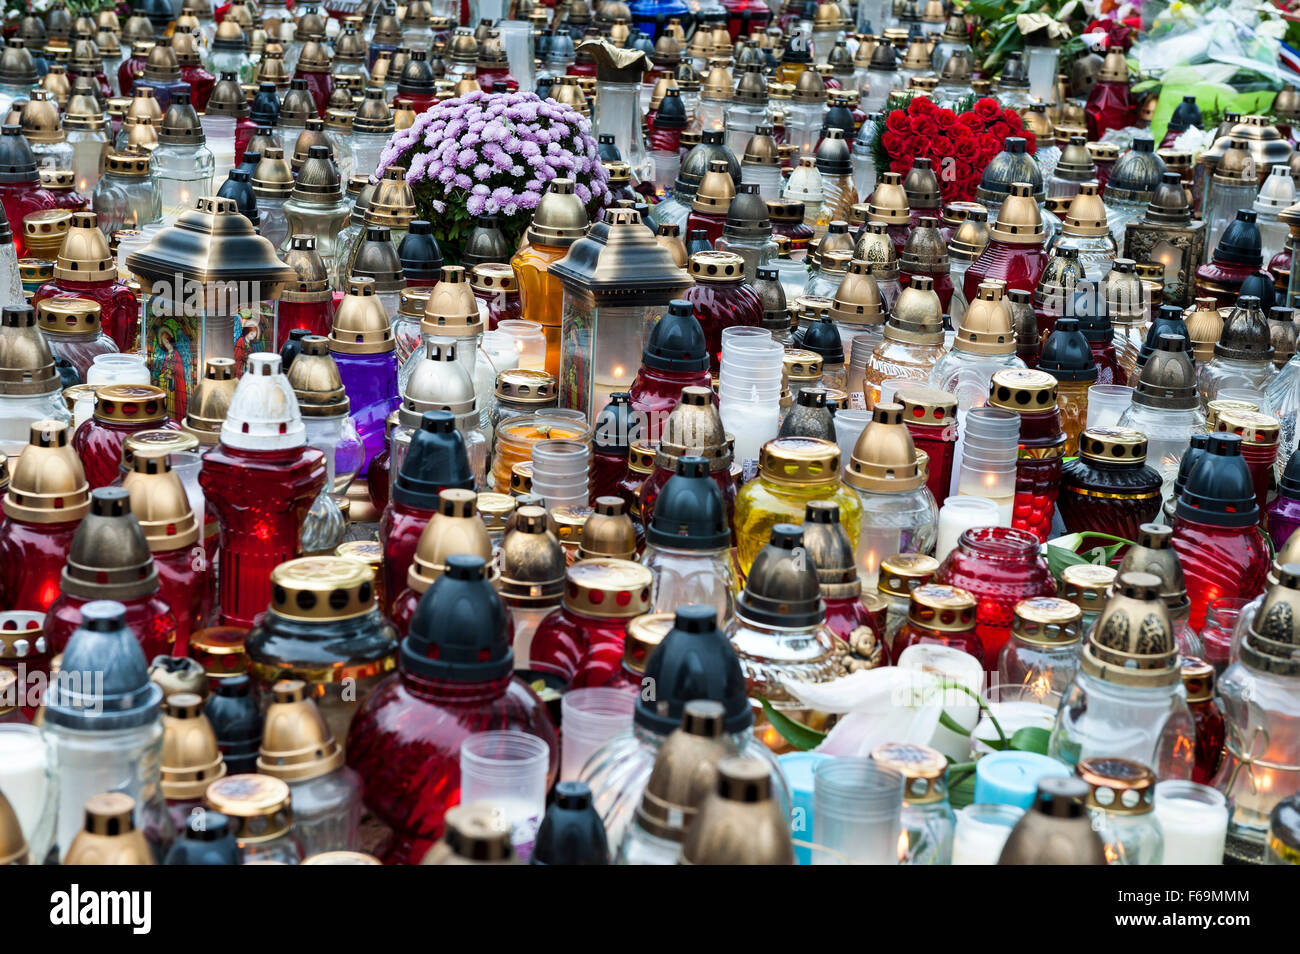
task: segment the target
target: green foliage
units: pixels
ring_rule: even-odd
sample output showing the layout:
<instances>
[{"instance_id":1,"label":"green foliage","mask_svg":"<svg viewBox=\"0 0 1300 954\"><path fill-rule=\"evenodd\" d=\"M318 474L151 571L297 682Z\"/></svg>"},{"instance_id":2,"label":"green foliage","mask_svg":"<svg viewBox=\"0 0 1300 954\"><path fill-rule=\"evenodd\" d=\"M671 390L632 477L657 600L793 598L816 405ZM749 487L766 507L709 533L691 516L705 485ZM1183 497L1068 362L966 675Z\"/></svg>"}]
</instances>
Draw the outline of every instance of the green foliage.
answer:
<instances>
[{"instance_id":1,"label":"green foliage","mask_svg":"<svg viewBox=\"0 0 1300 954\"><path fill-rule=\"evenodd\" d=\"M816 748L826 738L826 734L796 721L778 711L764 698L759 698L763 712L771 724L787 742L800 751L806 751Z\"/></svg>"}]
</instances>

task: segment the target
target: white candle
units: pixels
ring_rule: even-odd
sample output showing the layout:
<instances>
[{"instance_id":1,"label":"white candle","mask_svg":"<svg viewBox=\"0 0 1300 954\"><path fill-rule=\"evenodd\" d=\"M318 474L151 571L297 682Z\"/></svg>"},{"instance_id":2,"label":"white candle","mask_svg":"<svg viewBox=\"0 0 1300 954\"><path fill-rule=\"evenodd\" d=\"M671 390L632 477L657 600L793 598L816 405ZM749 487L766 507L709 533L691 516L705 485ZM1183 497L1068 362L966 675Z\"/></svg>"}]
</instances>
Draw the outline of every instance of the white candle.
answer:
<instances>
[{"instance_id":1,"label":"white candle","mask_svg":"<svg viewBox=\"0 0 1300 954\"><path fill-rule=\"evenodd\" d=\"M972 656L956 648L934 644L916 644L905 649L896 661L900 669L913 669L928 672L940 678L963 686L977 697L981 692L985 675L982 664ZM969 694L957 689L945 690L938 701L942 703L943 711L964 730L960 734L941 724L937 725L928 744L955 761L964 761L968 756L970 745L969 733L976 726L980 710L977 701Z\"/></svg>"},{"instance_id":2,"label":"white candle","mask_svg":"<svg viewBox=\"0 0 1300 954\"><path fill-rule=\"evenodd\" d=\"M1000 519L998 504L987 498L962 495L948 498L940 508L935 556L940 562L957 546L961 534L967 529L999 526Z\"/></svg>"},{"instance_id":3,"label":"white candle","mask_svg":"<svg viewBox=\"0 0 1300 954\"><path fill-rule=\"evenodd\" d=\"M735 458L741 461L746 470L746 477L754 476L748 472L755 467L763 444L777 436L779 429L779 402L733 400L728 398L721 402L720 417L725 429L735 440Z\"/></svg>"},{"instance_id":4,"label":"white candle","mask_svg":"<svg viewBox=\"0 0 1300 954\"><path fill-rule=\"evenodd\" d=\"M974 804L957 811L952 860L952 865L996 865L1010 832L1023 814L1023 810L1015 806L999 804Z\"/></svg>"},{"instance_id":5,"label":"white candle","mask_svg":"<svg viewBox=\"0 0 1300 954\"><path fill-rule=\"evenodd\" d=\"M1228 812L1223 794L1205 785L1183 780L1169 780L1157 783L1155 797L1155 815L1161 826L1164 838L1163 865L1222 865L1228 818Z\"/></svg>"},{"instance_id":6,"label":"white candle","mask_svg":"<svg viewBox=\"0 0 1300 954\"><path fill-rule=\"evenodd\" d=\"M0 790L9 802L26 837L30 843L46 802L48 783L46 772L46 748L38 728L27 725L9 724L0 726Z\"/></svg>"}]
</instances>

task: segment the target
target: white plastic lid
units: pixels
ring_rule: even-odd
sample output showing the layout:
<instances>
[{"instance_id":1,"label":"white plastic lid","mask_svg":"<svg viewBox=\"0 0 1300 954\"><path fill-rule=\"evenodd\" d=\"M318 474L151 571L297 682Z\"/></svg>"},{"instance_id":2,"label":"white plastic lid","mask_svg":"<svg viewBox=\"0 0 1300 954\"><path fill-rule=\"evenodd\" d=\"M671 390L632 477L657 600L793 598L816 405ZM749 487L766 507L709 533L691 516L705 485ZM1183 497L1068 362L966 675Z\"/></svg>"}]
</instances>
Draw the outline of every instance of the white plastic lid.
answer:
<instances>
[{"instance_id":1,"label":"white plastic lid","mask_svg":"<svg viewBox=\"0 0 1300 954\"><path fill-rule=\"evenodd\" d=\"M296 397L281 367L281 357L277 354L268 352L250 355L245 371L236 388L220 433L220 442L230 447L252 450L280 450L305 446L306 432Z\"/></svg>"},{"instance_id":2,"label":"white plastic lid","mask_svg":"<svg viewBox=\"0 0 1300 954\"><path fill-rule=\"evenodd\" d=\"M1295 204L1297 198L1294 183L1288 165L1275 165L1261 187L1254 205L1254 210L1275 219L1278 212Z\"/></svg>"}]
</instances>

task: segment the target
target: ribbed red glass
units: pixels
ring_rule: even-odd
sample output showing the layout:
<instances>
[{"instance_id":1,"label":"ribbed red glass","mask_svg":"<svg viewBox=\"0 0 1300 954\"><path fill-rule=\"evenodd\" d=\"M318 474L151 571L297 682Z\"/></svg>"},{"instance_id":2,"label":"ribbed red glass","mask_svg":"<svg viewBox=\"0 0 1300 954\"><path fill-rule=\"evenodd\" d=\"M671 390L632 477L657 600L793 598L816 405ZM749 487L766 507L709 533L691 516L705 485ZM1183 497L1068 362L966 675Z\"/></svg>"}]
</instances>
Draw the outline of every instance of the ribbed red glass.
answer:
<instances>
[{"instance_id":1,"label":"ribbed red glass","mask_svg":"<svg viewBox=\"0 0 1300 954\"><path fill-rule=\"evenodd\" d=\"M394 606L398 598L407 587L407 576L417 548L419 538L435 511L417 508L392 501L384 510L379 522L379 540L384 551L383 567L385 594L388 604L384 609L386 615L392 616Z\"/></svg>"},{"instance_id":2,"label":"ribbed red glass","mask_svg":"<svg viewBox=\"0 0 1300 954\"><path fill-rule=\"evenodd\" d=\"M1013 503L1012 527L1030 532L1042 543L1051 537L1051 525L1058 497L1062 468L1062 454L1067 438L1061 426L1059 409L1054 406L1050 410L1021 413L1020 418L1020 439L1016 470L1016 488Z\"/></svg>"},{"instance_id":3,"label":"ribbed red glass","mask_svg":"<svg viewBox=\"0 0 1300 954\"><path fill-rule=\"evenodd\" d=\"M183 81L191 87L191 102L197 112L202 113L206 111L206 106L215 86L216 78L213 74L200 65L181 66L181 76ZM324 115L323 110L320 115Z\"/></svg>"},{"instance_id":4,"label":"ribbed red glass","mask_svg":"<svg viewBox=\"0 0 1300 954\"><path fill-rule=\"evenodd\" d=\"M739 39L746 39L753 33L763 33L771 17L771 8L762 0L723 0L723 5L727 11L727 27L733 42Z\"/></svg>"},{"instance_id":5,"label":"ribbed red glass","mask_svg":"<svg viewBox=\"0 0 1300 954\"><path fill-rule=\"evenodd\" d=\"M371 460L370 466L364 478L372 506L381 513L388 505L390 497L390 490L391 472L389 451L385 449Z\"/></svg>"},{"instance_id":6,"label":"ribbed red glass","mask_svg":"<svg viewBox=\"0 0 1300 954\"><path fill-rule=\"evenodd\" d=\"M1089 341L1089 347L1098 370L1098 376L1095 384L1102 385L1127 385L1127 376L1118 361L1115 352L1113 341Z\"/></svg>"},{"instance_id":7,"label":"ribbed red glass","mask_svg":"<svg viewBox=\"0 0 1300 954\"><path fill-rule=\"evenodd\" d=\"M949 426L934 426L905 421L915 447L929 455L927 486L940 507L950 493L956 447L958 439L958 429L955 421Z\"/></svg>"},{"instance_id":8,"label":"ribbed red glass","mask_svg":"<svg viewBox=\"0 0 1300 954\"><path fill-rule=\"evenodd\" d=\"M963 290L967 300L972 301L976 300L979 284L989 279L1006 282L1006 290L1019 289L1032 294L1040 279L1049 257L1042 245L1013 244L997 238L992 238L975 261L969 266L963 281Z\"/></svg>"},{"instance_id":9,"label":"ribbed red glass","mask_svg":"<svg viewBox=\"0 0 1300 954\"><path fill-rule=\"evenodd\" d=\"M680 401L682 389L689 386L712 387L712 375L707 369L695 372L673 372L647 368L643 364L630 388L631 406L644 422L643 438L657 444L662 429L669 415ZM714 403L718 402L715 394Z\"/></svg>"},{"instance_id":10,"label":"ribbed red glass","mask_svg":"<svg viewBox=\"0 0 1300 954\"><path fill-rule=\"evenodd\" d=\"M1120 463L1096 461L1081 457L1064 465L1058 506L1067 532L1095 531L1137 540L1140 526L1159 517L1162 504L1160 474L1139 461Z\"/></svg>"},{"instance_id":11,"label":"ribbed red glass","mask_svg":"<svg viewBox=\"0 0 1300 954\"><path fill-rule=\"evenodd\" d=\"M806 255L809 243L815 234L813 227L806 225L803 221L795 222L774 219L772 222L773 236L784 235L790 239L790 258L799 259Z\"/></svg>"},{"instance_id":12,"label":"ribbed red glass","mask_svg":"<svg viewBox=\"0 0 1300 954\"><path fill-rule=\"evenodd\" d=\"M722 332L727 328L738 326L760 327L763 317L763 303L754 289L742 279L718 282L713 281L699 282L688 288L683 297L691 303L694 315L703 329L710 359L710 371L715 374L719 371ZM688 229L702 228L701 224L688 224ZM635 392L633 403L635 408Z\"/></svg>"},{"instance_id":13,"label":"ribbed red glass","mask_svg":"<svg viewBox=\"0 0 1300 954\"><path fill-rule=\"evenodd\" d=\"M255 617L266 610L271 598L270 572L278 565L299 555L302 522L311 504L324 485L326 474L324 455L318 450L306 447L259 451L230 447L221 442L204 456L199 478L208 506L213 507L221 523L220 624L251 627Z\"/></svg>"},{"instance_id":14,"label":"ribbed red glass","mask_svg":"<svg viewBox=\"0 0 1300 954\"><path fill-rule=\"evenodd\" d=\"M11 226L16 254L19 259L26 257L27 253L22 224L27 215L37 212L60 207L59 197L52 191L41 187L39 180L29 182L15 182L0 183L0 203Z\"/></svg>"},{"instance_id":15,"label":"ribbed red glass","mask_svg":"<svg viewBox=\"0 0 1300 954\"><path fill-rule=\"evenodd\" d=\"M1208 605L1221 597L1252 598L1263 590L1271 559L1268 547L1258 527L1228 527L1195 522L1180 516L1175 518L1172 542L1181 563L1191 604L1188 622L1193 629L1200 630L1204 624Z\"/></svg>"},{"instance_id":16,"label":"ribbed red glass","mask_svg":"<svg viewBox=\"0 0 1300 954\"><path fill-rule=\"evenodd\" d=\"M529 653L529 671L540 675L560 691L605 686L620 673L626 630L626 619L593 617L562 607L547 616L536 629Z\"/></svg>"},{"instance_id":17,"label":"ribbed red glass","mask_svg":"<svg viewBox=\"0 0 1300 954\"><path fill-rule=\"evenodd\" d=\"M147 660L151 660L158 655L173 655L177 633L176 621L171 608L158 591L148 596L121 602L126 609L125 621L127 626L135 635ZM51 606L47 612L44 629L47 646L52 656L62 653L71 637L82 621L81 609L89 600L63 594Z\"/></svg>"},{"instance_id":18,"label":"ribbed red glass","mask_svg":"<svg viewBox=\"0 0 1300 954\"><path fill-rule=\"evenodd\" d=\"M654 470L642 485L640 492L640 505L643 525L648 527L652 523L654 508L658 496L667 482L673 475L673 471L657 465ZM728 524L733 527L733 545L734 543L734 514L737 491L736 484L728 469L711 472L710 476L718 485L722 492L727 511Z\"/></svg>"},{"instance_id":19,"label":"ribbed red glass","mask_svg":"<svg viewBox=\"0 0 1300 954\"><path fill-rule=\"evenodd\" d=\"M973 594L977 601L976 633L980 640L987 669L994 672L1002 648L1009 637L1014 618L1014 607L1019 601L1030 597L1055 594L1055 585L1045 561L1040 555L1039 540L1024 530L1002 527L984 527L963 531L957 546L944 560L935 576L935 581L962 588ZM899 643L894 643L895 654L899 652Z\"/></svg>"},{"instance_id":20,"label":"ribbed red glass","mask_svg":"<svg viewBox=\"0 0 1300 954\"><path fill-rule=\"evenodd\" d=\"M1278 444L1260 444L1242 442L1241 455L1248 467L1254 485L1261 526L1266 523L1268 516L1268 499L1275 479L1274 470L1278 455Z\"/></svg>"},{"instance_id":21,"label":"ribbed red glass","mask_svg":"<svg viewBox=\"0 0 1300 954\"><path fill-rule=\"evenodd\" d=\"M126 353L136 349L140 318L140 306L137 297L124 282L116 278L102 281L76 281L65 279L55 279L41 286L33 295L32 302L34 307L47 298L58 295L95 300L100 305L101 326L104 333L112 338L120 351ZM323 334L328 334L328 328Z\"/></svg>"},{"instance_id":22,"label":"ribbed red glass","mask_svg":"<svg viewBox=\"0 0 1300 954\"><path fill-rule=\"evenodd\" d=\"M558 771L558 747L555 730L545 705L527 685L512 676L474 684L427 680L402 670L373 690L353 720L347 740L347 763L364 779L363 800L368 810L392 830L392 835L377 853L385 864L417 864L443 833L445 811L460 803L460 747L469 734L494 730L518 730L545 740L552 750L548 790Z\"/></svg>"},{"instance_id":23,"label":"ribbed red glass","mask_svg":"<svg viewBox=\"0 0 1300 954\"><path fill-rule=\"evenodd\" d=\"M1260 270L1255 266L1212 260L1196 269L1196 293L1198 297L1214 297L1216 309L1235 306L1238 292L1244 280Z\"/></svg>"},{"instance_id":24,"label":"ribbed red glass","mask_svg":"<svg viewBox=\"0 0 1300 954\"><path fill-rule=\"evenodd\" d=\"M589 471L589 479L590 499L594 501L599 496L619 496L619 488L627 473L628 458L626 452L621 453L611 450L603 450L598 448L594 450Z\"/></svg>"},{"instance_id":25,"label":"ribbed red glass","mask_svg":"<svg viewBox=\"0 0 1300 954\"><path fill-rule=\"evenodd\" d=\"M508 91L513 92L518 89L518 82L511 76L508 67L486 67L478 66L475 77L484 93L492 93L493 87L496 82L506 82ZM437 101L435 96L433 102Z\"/></svg>"},{"instance_id":26,"label":"ribbed red glass","mask_svg":"<svg viewBox=\"0 0 1300 954\"><path fill-rule=\"evenodd\" d=\"M863 627L868 627L875 633L883 654L881 666L891 665L890 651L885 638L885 630L883 625L877 626L877 621L872 619L871 615L860 598L824 598L826 610L825 625L836 635L848 643L855 631Z\"/></svg>"},{"instance_id":27,"label":"ribbed red glass","mask_svg":"<svg viewBox=\"0 0 1300 954\"><path fill-rule=\"evenodd\" d=\"M327 113L329 100L333 90L332 78L328 71L311 71L300 68L295 71L294 79L304 79L310 94L315 104L318 117L324 118Z\"/></svg>"},{"instance_id":28,"label":"ribbed red glass","mask_svg":"<svg viewBox=\"0 0 1300 954\"><path fill-rule=\"evenodd\" d=\"M175 618L176 631L174 655L187 655L190 635L196 630L204 628L212 610L211 597L210 562L196 559L193 547L182 547L169 551L155 552L153 556L160 580L159 594L165 603L171 607Z\"/></svg>"},{"instance_id":29,"label":"ribbed red glass","mask_svg":"<svg viewBox=\"0 0 1300 954\"><path fill-rule=\"evenodd\" d=\"M726 218L726 214L704 213L693 208L688 216L686 227L686 233L695 230L704 230L711 245L715 245L722 233Z\"/></svg>"},{"instance_id":30,"label":"ribbed red glass","mask_svg":"<svg viewBox=\"0 0 1300 954\"><path fill-rule=\"evenodd\" d=\"M1213 698L1188 702L1195 725L1194 763L1191 777L1194 782L1210 784L1223 760L1226 738L1225 718Z\"/></svg>"},{"instance_id":31,"label":"ribbed red glass","mask_svg":"<svg viewBox=\"0 0 1300 954\"><path fill-rule=\"evenodd\" d=\"M112 484L119 477L125 440L134 433L147 429L180 430L180 425L169 419L162 421L124 422L100 419L92 416L82 423L73 436L72 445L82 463L91 490Z\"/></svg>"},{"instance_id":32,"label":"ribbed red glass","mask_svg":"<svg viewBox=\"0 0 1300 954\"><path fill-rule=\"evenodd\" d=\"M1107 131L1136 125L1137 111L1128 82L1098 81L1093 86L1088 96L1084 109L1089 141L1099 141Z\"/></svg>"},{"instance_id":33,"label":"ribbed red glass","mask_svg":"<svg viewBox=\"0 0 1300 954\"><path fill-rule=\"evenodd\" d=\"M0 611L20 610L44 613L59 596L61 574L79 521L52 523L30 523L6 517L0 523Z\"/></svg>"},{"instance_id":34,"label":"ribbed red glass","mask_svg":"<svg viewBox=\"0 0 1300 954\"><path fill-rule=\"evenodd\" d=\"M651 124L649 139L650 149L654 151L667 152L674 152L679 151L682 128L657 128Z\"/></svg>"}]
</instances>

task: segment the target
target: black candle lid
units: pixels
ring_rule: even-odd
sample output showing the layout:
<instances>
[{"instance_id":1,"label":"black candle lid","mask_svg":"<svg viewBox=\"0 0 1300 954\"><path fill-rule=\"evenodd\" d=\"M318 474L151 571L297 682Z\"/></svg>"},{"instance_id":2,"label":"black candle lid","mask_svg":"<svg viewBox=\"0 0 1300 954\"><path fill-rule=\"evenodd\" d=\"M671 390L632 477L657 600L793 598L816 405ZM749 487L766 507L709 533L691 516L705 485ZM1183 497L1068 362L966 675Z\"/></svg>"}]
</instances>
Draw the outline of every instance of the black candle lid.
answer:
<instances>
[{"instance_id":1,"label":"black candle lid","mask_svg":"<svg viewBox=\"0 0 1300 954\"><path fill-rule=\"evenodd\" d=\"M725 709L724 731L730 734L744 732L752 726L754 718L744 675L734 648L719 627L714 608L699 604L688 604L677 609L674 625L647 660L644 676L657 691L649 698L644 692L637 695L633 720L638 726L665 737L680 725L685 704L697 698L721 703Z\"/></svg>"},{"instance_id":2,"label":"black candle lid","mask_svg":"<svg viewBox=\"0 0 1300 954\"><path fill-rule=\"evenodd\" d=\"M1140 350L1137 364L1139 368L1143 367L1152 354L1156 350L1162 335L1177 335L1182 337L1185 348L1190 357L1193 353L1189 333L1185 322L1182 308L1175 305L1162 305L1152 321Z\"/></svg>"},{"instance_id":3,"label":"black candle lid","mask_svg":"<svg viewBox=\"0 0 1300 954\"><path fill-rule=\"evenodd\" d=\"M450 411L434 410L422 414L420 428L412 436L409 448L395 478L392 498L395 503L431 512L437 509L440 491L450 488L474 490L474 475L469 463L464 440L455 425L455 417Z\"/></svg>"},{"instance_id":4,"label":"black candle lid","mask_svg":"<svg viewBox=\"0 0 1300 954\"><path fill-rule=\"evenodd\" d=\"M1043 347L1039 368L1049 373L1059 381L1095 381L1098 376L1098 370L1087 339L1080 330L1077 318L1058 318Z\"/></svg>"},{"instance_id":5,"label":"black candle lid","mask_svg":"<svg viewBox=\"0 0 1300 954\"><path fill-rule=\"evenodd\" d=\"M683 456L677 459L675 473L665 484L655 504L651 524L646 530L646 542L658 546L688 550L718 550L729 546L731 536L724 499L720 488L710 475L708 458L696 456Z\"/></svg>"},{"instance_id":6,"label":"black candle lid","mask_svg":"<svg viewBox=\"0 0 1300 954\"><path fill-rule=\"evenodd\" d=\"M486 563L481 557L468 554L452 554L447 557L446 570L429 587L419 601L400 649L400 663L402 670L424 678L466 683L490 681L510 675L514 667L510 627L501 599L486 575Z\"/></svg>"},{"instance_id":7,"label":"black candle lid","mask_svg":"<svg viewBox=\"0 0 1300 954\"><path fill-rule=\"evenodd\" d=\"M1287 463L1279 482L1279 490L1282 496L1294 500L1300 500L1300 453L1293 453Z\"/></svg>"},{"instance_id":8,"label":"black candle lid","mask_svg":"<svg viewBox=\"0 0 1300 954\"><path fill-rule=\"evenodd\" d=\"M802 336L802 348L819 354L823 359L824 364L843 364L845 359L842 342L838 329L829 316L823 316L818 320L810 323Z\"/></svg>"},{"instance_id":9,"label":"black candle lid","mask_svg":"<svg viewBox=\"0 0 1300 954\"><path fill-rule=\"evenodd\" d=\"M1250 470L1241 455L1241 436L1220 432L1211 435L1188 477L1176 507L1177 519L1228 527L1253 527L1258 521L1258 508Z\"/></svg>"},{"instance_id":10,"label":"black candle lid","mask_svg":"<svg viewBox=\"0 0 1300 954\"><path fill-rule=\"evenodd\" d=\"M610 400L597 416L593 431L593 443L597 449L618 452L626 454L632 442L640 439L640 419L632 409L630 392L615 392L610 395Z\"/></svg>"},{"instance_id":11,"label":"black candle lid","mask_svg":"<svg viewBox=\"0 0 1300 954\"><path fill-rule=\"evenodd\" d=\"M421 219L416 219L409 222L407 234L398 246L398 257L401 262L403 273L407 281L431 281L435 282L439 279L444 260L438 243L432 232L431 222Z\"/></svg>"},{"instance_id":12,"label":"black candle lid","mask_svg":"<svg viewBox=\"0 0 1300 954\"><path fill-rule=\"evenodd\" d=\"M677 299L670 302L668 311L652 328L642 359L643 366L661 371L680 372L702 371L710 367L707 344L702 327L694 316L690 302L683 299Z\"/></svg>"},{"instance_id":13,"label":"black candle lid","mask_svg":"<svg viewBox=\"0 0 1300 954\"><path fill-rule=\"evenodd\" d=\"M583 781L561 781L555 785L554 798L537 831L530 861L530 865L604 865L609 863L609 848L603 823L593 804L590 786Z\"/></svg>"},{"instance_id":14,"label":"black candle lid","mask_svg":"<svg viewBox=\"0 0 1300 954\"><path fill-rule=\"evenodd\" d=\"M1256 219L1256 213L1249 209L1239 209L1235 219L1227 226L1212 254L1213 259L1220 262L1253 266L1257 268L1262 265L1262 245L1260 232Z\"/></svg>"}]
</instances>

